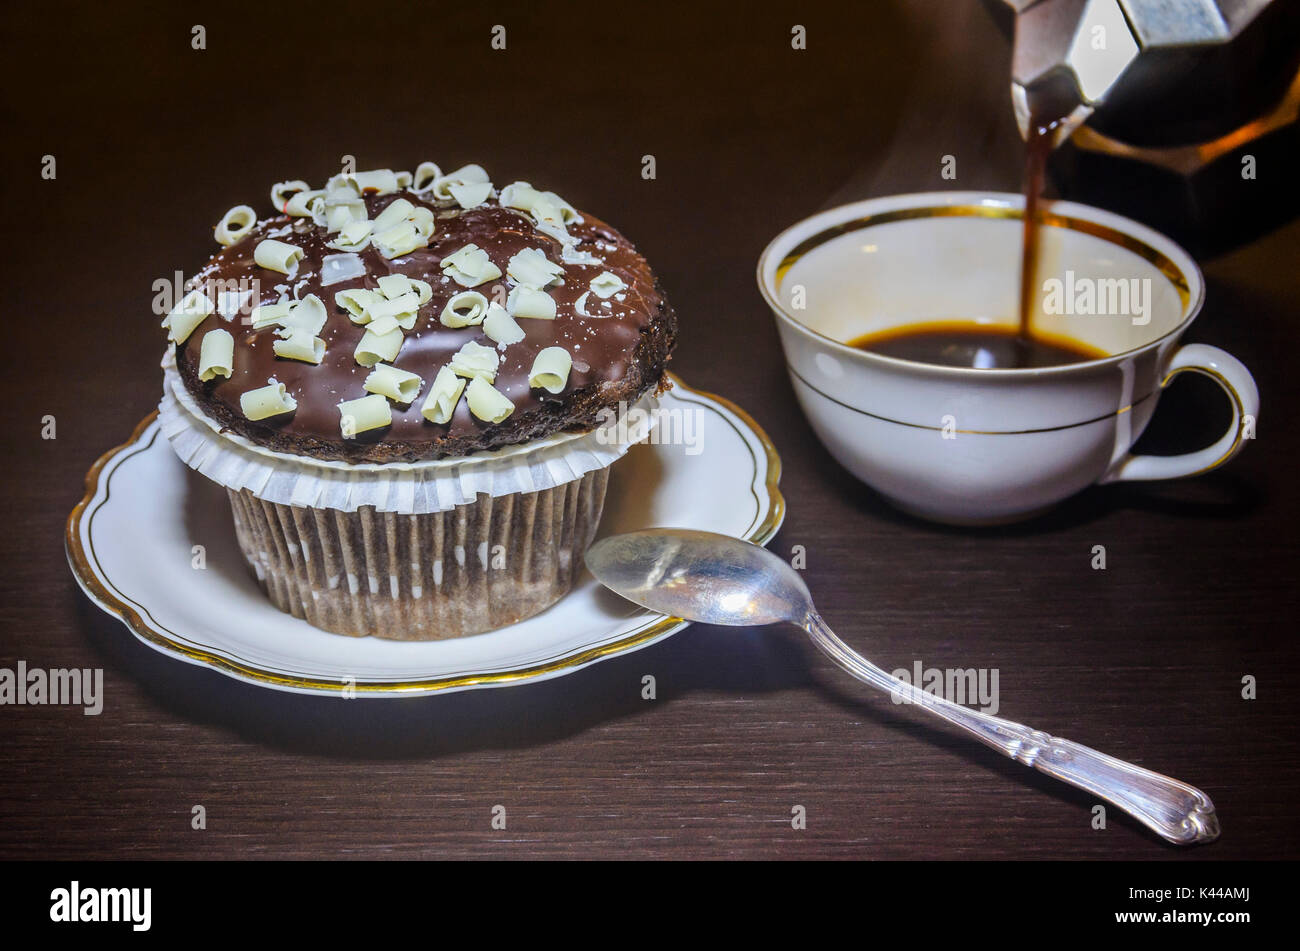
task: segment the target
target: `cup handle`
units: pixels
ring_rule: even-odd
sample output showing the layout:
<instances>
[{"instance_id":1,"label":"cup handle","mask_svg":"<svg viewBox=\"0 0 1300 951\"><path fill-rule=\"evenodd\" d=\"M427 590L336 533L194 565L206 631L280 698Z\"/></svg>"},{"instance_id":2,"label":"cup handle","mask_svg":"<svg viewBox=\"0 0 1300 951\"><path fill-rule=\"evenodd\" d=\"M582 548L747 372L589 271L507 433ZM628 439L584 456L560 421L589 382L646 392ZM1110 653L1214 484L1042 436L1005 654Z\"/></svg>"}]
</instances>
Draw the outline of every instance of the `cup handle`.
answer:
<instances>
[{"instance_id":1,"label":"cup handle","mask_svg":"<svg viewBox=\"0 0 1300 951\"><path fill-rule=\"evenodd\" d=\"M1164 388L1180 373L1189 371L1203 374L1216 381L1232 401L1233 421L1223 436L1212 445L1198 451L1172 456L1135 455L1129 451L1116 462L1100 482L1143 481L1179 478L1201 474L1222 465L1238 453L1244 445L1246 428L1257 418L1259 407L1258 388L1250 372L1239 360L1219 348L1202 344L1191 344L1180 347L1170 362L1160 387Z\"/></svg>"}]
</instances>

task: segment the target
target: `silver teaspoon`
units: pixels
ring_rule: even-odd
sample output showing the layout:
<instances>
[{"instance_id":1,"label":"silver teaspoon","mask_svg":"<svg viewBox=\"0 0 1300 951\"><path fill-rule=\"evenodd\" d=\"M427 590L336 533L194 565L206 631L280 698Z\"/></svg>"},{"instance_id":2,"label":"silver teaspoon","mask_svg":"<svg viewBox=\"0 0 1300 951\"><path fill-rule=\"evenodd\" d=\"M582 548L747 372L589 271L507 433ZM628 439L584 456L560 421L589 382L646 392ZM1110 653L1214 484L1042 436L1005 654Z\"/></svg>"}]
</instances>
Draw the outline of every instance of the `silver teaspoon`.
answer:
<instances>
[{"instance_id":1,"label":"silver teaspoon","mask_svg":"<svg viewBox=\"0 0 1300 951\"><path fill-rule=\"evenodd\" d=\"M1038 771L1088 791L1122 809L1168 841L1181 845L1210 842L1219 836L1219 824L1211 799L1197 788L1073 742L949 702L890 675L853 651L830 630L815 608L804 581L790 565L766 549L720 534L681 529L655 529L609 537L595 543L585 555L587 566L599 581L635 604L672 617L718 625L755 626L787 621L803 629L823 652L855 678L932 713L970 733L981 742Z\"/></svg>"}]
</instances>

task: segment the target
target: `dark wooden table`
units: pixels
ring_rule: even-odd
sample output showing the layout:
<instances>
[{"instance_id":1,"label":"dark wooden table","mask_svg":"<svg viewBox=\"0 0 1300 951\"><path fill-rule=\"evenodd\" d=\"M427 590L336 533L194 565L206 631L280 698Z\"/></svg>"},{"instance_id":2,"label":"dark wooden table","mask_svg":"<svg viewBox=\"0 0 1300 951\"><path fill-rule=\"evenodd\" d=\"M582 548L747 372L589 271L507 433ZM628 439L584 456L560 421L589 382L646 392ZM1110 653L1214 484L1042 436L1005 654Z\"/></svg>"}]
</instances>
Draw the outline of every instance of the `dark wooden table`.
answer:
<instances>
[{"instance_id":1,"label":"dark wooden table","mask_svg":"<svg viewBox=\"0 0 1300 951\"><path fill-rule=\"evenodd\" d=\"M95 718L68 707L1 707L0 855L10 857L400 857L1275 858L1295 855L1300 842L1296 616L1297 321L1299 222L1204 262L1210 301L1188 338L1226 346L1256 372L1264 408L1258 441L1228 468L1189 482L1093 489L1036 522L996 531L944 530L897 514L830 460L801 419L752 270L760 249L778 229L830 203L897 190L1019 187L1019 149L1006 94L1009 47L985 8L972 0L847 5L835 13L788 5L713 13L694 5L648 19L577 7L552 13L500 3L443 18L431 5L368 3L360 17L317 4L282 17L233 1L203 13L41 3L9 11L5 25L4 309L9 332L2 378L5 501L0 666L104 667L105 711ZM265 205L269 183L290 177L322 182L349 153L364 167L481 161L499 182L526 177L615 222L654 262L684 321L676 372L747 407L780 447L789 512L773 550L807 549L806 578L831 625L885 667L998 668L1002 713L1200 785L1216 800L1225 832L1214 846L1178 852L1112 811L1105 831L1091 828L1093 798L1033 773L854 684L792 630L692 628L655 647L543 684L397 702L345 702L258 689L153 653L80 594L65 563L61 530L89 465L157 404L162 338L150 308L153 280L193 269L213 251L209 228L231 204ZM1227 416L1213 387L1191 380L1173 385L1145 444L1166 452L1206 442ZM958 180L940 179L942 155L958 156ZM790 49L792 24L807 26L808 50ZM508 831L493 831L490 809L507 805ZM489 48L495 23L507 26L507 50ZM195 18L206 28L206 51L190 48ZM657 677L658 700L640 699L645 673ZM207 830L191 830L192 805L206 807ZM641 179L643 155L656 156L657 179ZM1108 549L1107 570L1089 566L1096 544ZM1258 679L1258 700L1241 698L1244 676ZM793 806L806 807L807 830L791 828ZM57 179L40 177L45 154L56 156ZM57 418L57 439L40 438L45 415Z\"/></svg>"}]
</instances>

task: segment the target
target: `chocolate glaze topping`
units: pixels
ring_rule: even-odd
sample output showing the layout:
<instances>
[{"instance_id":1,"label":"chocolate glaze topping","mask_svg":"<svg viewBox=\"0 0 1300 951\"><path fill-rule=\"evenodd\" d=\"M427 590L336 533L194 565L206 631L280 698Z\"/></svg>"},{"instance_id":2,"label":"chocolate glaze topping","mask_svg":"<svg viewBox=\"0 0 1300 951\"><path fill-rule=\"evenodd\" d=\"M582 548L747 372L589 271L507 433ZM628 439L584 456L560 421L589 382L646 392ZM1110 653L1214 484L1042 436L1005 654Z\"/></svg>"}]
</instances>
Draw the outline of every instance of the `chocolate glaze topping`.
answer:
<instances>
[{"instance_id":1,"label":"chocolate glaze topping","mask_svg":"<svg viewBox=\"0 0 1300 951\"><path fill-rule=\"evenodd\" d=\"M411 191L365 198L371 220L399 196L436 211L436 229L427 247L389 261L372 246L359 252L366 274L323 285L323 259L344 253L326 246L334 236L308 218L280 216L258 223L242 240L218 253L189 283L220 291L256 287L237 314L234 303L207 317L177 349L177 363L187 388L219 422L265 445L320 457L375 461L439 457L515 442L591 421L593 405L634 399L658 382L673 338L674 322L647 262L619 232L589 215L567 227L579 253L595 255L595 263L565 263L560 242L537 228L528 213L500 206L495 199L468 211L425 200ZM353 352L366 330L334 303L335 293L350 288L378 288L378 277L399 273L431 284L433 298L423 306L392 365L422 377L421 393L410 405L392 404L392 426L343 440L337 403L368 395L362 385L371 370L356 363ZM476 325L452 330L438 321L447 300L466 289L443 274L438 262L471 242L486 252L503 276L472 289L500 303L512 285L506 275L508 261L520 250L533 247L564 268L563 283L546 288L556 303L556 320L517 319L526 339L502 349ZM468 340L496 349L501 359L494 386L515 404L515 412L498 426L473 417L463 397L448 425L427 422L419 410L438 371ZM327 346L320 366L275 356L275 328L253 332L248 315L254 305L318 294L330 316L319 335ZM224 327L236 338L232 375L203 383L196 378L202 338L213 327ZM566 389L557 395L529 388L528 377L537 352L549 346L565 347L574 361ZM298 406L293 413L254 422L242 416L240 394L266 385L271 377L284 384ZM263 268L254 261L254 248L267 237L302 247L304 256L291 277ZM589 293L583 317L575 307L592 279L609 270L628 286L606 300Z\"/></svg>"}]
</instances>

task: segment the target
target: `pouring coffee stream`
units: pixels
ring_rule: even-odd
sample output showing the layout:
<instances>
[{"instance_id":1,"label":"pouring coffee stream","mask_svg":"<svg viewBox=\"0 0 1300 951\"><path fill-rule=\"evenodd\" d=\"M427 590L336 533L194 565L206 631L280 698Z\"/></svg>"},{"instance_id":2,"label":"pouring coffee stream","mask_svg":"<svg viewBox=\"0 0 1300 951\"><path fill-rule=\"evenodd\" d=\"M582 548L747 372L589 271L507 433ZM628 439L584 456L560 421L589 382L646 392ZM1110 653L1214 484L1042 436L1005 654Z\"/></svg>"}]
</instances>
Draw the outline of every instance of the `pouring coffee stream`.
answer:
<instances>
[{"instance_id":1,"label":"pouring coffee stream","mask_svg":"<svg viewBox=\"0 0 1300 951\"><path fill-rule=\"evenodd\" d=\"M1047 162L1066 119L1052 119L1032 122L1025 146L1024 196L1020 270L1017 307L1018 315L1014 328L957 320L938 320L866 334L848 341L851 346L902 359L968 368L1019 369L1054 366L1101 358L1108 354L1081 341L1035 333L1034 320L1038 299L1038 268L1041 233L1040 206L1045 184Z\"/></svg>"},{"instance_id":2,"label":"pouring coffee stream","mask_svg":"<svg viewBox=\"0 0 1300 951\"><path fill-rule=\"evenodd\" d=\"M1046 164L1053 146L1053 139L1059 120L1045 123L1032 119L1026 145L1021 265L1019 297L1018 331L1015 368L1022 368L1028 365L1027 352L1032 344L1032 324L1036 295L1039 248L1039 203L1045 183Z\"/></svg>"}]
</instances>

